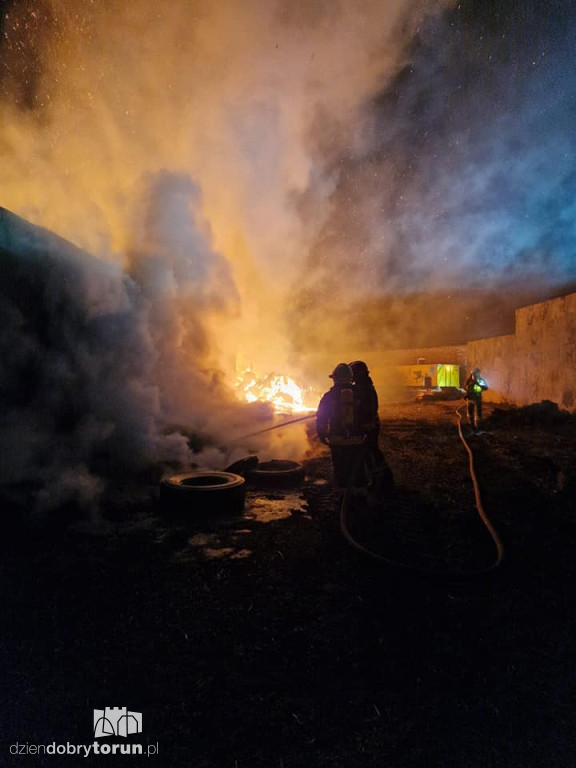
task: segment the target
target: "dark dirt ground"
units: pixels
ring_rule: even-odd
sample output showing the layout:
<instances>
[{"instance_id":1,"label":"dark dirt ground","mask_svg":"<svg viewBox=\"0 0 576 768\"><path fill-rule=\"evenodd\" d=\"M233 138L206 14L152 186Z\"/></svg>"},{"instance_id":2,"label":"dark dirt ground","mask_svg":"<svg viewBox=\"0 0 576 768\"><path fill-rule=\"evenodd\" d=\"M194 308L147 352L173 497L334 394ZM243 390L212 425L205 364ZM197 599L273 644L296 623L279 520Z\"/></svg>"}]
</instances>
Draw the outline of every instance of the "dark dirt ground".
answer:
<instances>
[{"instance_id":1,"label":"dark dirt ground","mask_svg":"<svg viewBox=\"0 0 576 768\"><path fill-rule=\"evenodd\" d=\"M143 713L143 734L130 740L159 744L159 756L122 758L132 764L226 768L355 768L359 766L410 768L573 767L576 763L576 506L574 490L575 423L545 412L488 411L484 435L470 438L485 509L507 548L504 566L491 573L465 579L400 570L361 556L345 542L338 527L338 494L330 486L330 462L326 452L306 461L307 479L301 492L249 493L246 517L210 531L187 531L168 526L158 517L151 487L138 502L127 489L124 502L108 509L100 525L77 524L67 529L5 539L1 554L2 632L0 641L2 734L0 765L104 765L113 758L9 756L10 744L92 743L92 709L121 704ZM487 567L494 559L493 545L477 518L466 453L458 438L453 403L436 402L386 407L383 416L382 445L398 482L398 497L385 507L386 522L364 523L362 538L390 558L417 565L444 560L444 567Z\"/></svg>"}]
</instances>

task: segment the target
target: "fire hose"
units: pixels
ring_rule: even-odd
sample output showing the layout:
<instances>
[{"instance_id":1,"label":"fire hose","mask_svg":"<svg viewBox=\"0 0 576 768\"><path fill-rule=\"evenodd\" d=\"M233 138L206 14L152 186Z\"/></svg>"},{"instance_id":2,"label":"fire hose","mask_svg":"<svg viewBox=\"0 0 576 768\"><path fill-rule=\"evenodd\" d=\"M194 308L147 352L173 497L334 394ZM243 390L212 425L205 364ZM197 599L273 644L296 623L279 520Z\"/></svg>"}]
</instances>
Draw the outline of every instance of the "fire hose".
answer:
<instances>
[{"instance_id":1,"label":"fire hose","mask_svg":"<svg viewBox=\"0 0 576 768\"><path fill-rule=\"evenodd\" d=\"M348 523L350 512L350 502L354 479L366 456L366 448L360 452L357 461L350 474L350 478L342 496L339 515L340 529L344 538L355 550L372 559L392 567L408 571L415 571L429 575L470 577L489 573L500 566L504 558L504 547L498 534L485 512L482 502L478 481L475 470L473 453L462 431L462 416L461 411L466 401L462 400L456 409L458 435L468 455L469 463L469 471L473 486L475 499L475 506L481 521L492 540L495 551L495 558L489 566L483 568L467 570L463 569L441 569L405 563L398 560L394 560L372 550L355 539L350 531ZM314 419L317 414L313 413L278 424L238 438L243 439L305 421Z\"/></svg>"},{"instance_id":2,"label":"fire hose","mask_svg":"<svg viewBox=\"0 0 576 768\"><path fill-rule=\"evenodd\" d=\"M239 442L242 440L285 427L294 424L317 418L316 417L316 412L274 425L240 437L236 438L230 442L231 444Z\"/></svg>"},{"instance_id":3,"label":"fire hose","mask_svg":"<svg viewBox=\"0 0 576 768\"><path fill-rule=\"evenodd\" d=\"M474 466L473 454L471 449L462 432L462 415L461 410L467 401L462 401L459 405L455 412L458 420L458 431L459 437L467 452L469 459L469 470L473 485L477 510L482 522L491 536L496 552L496 558L487 570L493 570L501 564L504 558L504 549L503 544L497 532L485 512L483 506L477 478Z\"/></svg>"},{"instance_id":4,"label":"fire hose","mask_svg":"<svg viewBox=\"0 0 576 768\"><path fill-rule=\"evenodd\" d=\"M456 410L458 433L469 457L469 471L473 484L475 499L475 505L480 518L491 538L495 549L496 555L492 563L487 567L469 570L463 569L443 569L410 564L387 557L357 541L350 532L348 523L350 512L350 502L355 475L365 457L365 451L360 454L343 494L340 506L340 530L346 541L358 552L385 565L406 571L414 571L424 574L440 576L456 576L465 578L482 575L491 572L500 566L504 557L504 549L501 539L484 511L478 482L474 466L474 460L472 451L462 432L462 417L461 410L466 402L462 401Z\"/></svg>"}]
</instances>

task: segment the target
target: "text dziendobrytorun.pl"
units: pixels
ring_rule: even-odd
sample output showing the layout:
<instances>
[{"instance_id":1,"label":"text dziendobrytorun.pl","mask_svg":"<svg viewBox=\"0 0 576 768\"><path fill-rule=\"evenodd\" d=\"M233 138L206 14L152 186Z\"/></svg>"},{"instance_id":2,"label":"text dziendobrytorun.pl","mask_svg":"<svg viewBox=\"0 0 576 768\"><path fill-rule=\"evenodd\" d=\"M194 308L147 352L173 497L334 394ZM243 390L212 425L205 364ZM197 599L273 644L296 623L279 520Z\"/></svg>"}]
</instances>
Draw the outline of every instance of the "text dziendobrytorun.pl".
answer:
<instances>
[{"instance_id":1,"label":"text dziendobrytorun.pl","mask_svg":"<svg viewBox=\"0 0 576 768\"><path fill-rule=\"evenodd\" d=\"M154 756L158 754L158 743L145 745L134 743L122 744L94 743L90 745L66 743L67 744L40 744L18 743L10 745L10 753L14 755L35 755L39 754L58 755L79 755L86 757L92 754L98 755L119 754Z\"/></svg>"}]
</instances>

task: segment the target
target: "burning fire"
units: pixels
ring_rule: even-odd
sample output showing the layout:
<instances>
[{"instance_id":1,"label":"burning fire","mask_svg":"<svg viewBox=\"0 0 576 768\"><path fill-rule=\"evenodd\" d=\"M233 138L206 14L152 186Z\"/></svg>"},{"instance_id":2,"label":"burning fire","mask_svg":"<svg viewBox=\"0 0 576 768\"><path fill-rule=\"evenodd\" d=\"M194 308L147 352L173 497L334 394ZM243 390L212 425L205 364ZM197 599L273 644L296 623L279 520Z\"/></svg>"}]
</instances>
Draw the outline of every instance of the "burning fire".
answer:
<instances>
[{"instance_id":1,"label":"burning fire","mask_svg":"<svg viewBox=\"0 0 576 768\"><path fill-rule=\"evenodd\" d=\"M309 403L311 393L297 385L293 379L286 375L269 374L259 378L252 370L248 369L237 374L236 388L248 402L270 402L277 413L289 414L294 413L308 413L314 411L315 407Z\"/></svg>"}]
</instances>

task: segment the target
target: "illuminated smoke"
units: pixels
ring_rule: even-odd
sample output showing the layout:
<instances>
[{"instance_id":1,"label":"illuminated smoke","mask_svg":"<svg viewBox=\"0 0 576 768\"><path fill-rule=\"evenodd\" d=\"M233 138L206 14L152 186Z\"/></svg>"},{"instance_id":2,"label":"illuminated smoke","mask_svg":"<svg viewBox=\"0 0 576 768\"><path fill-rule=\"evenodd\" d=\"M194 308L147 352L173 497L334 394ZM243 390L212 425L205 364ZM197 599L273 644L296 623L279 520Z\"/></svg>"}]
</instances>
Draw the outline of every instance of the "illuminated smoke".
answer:
<instances>
[{"instance_id":1,"label":"illuminated smoke","mask_svg":"<svg viewBox=\"0 0 576 768\"><path fill-rule=\"evenodd\" d=\"M321 114L342 121L342 134L352 136L357 107L377 86L383 73L396 71L398 51L425 10L434 9L438 3L365 2L360 9L351 3L282 1L137 3L16 0L5 7L0 54L2 122L0 126L0 205L71 240L84 252L55 241L2 254L12 290L5 293L7 319L2 338L9 374L5 382L2 448L17 446L1 467L3 484L36 489L42 505L94 498L105 478L158 461L174 465L198 460L218 466L244 449L282 450L284 456L301 454L306 442L301 429L234 446L233 437L265 424L271 408L259 404L239 406L230 391L237 357L246 360L261 373L294 373L285 310L303 266L309 233L302 228L297 202L317 170L309 131ZM191 456L187 440L191 436L203 453ZM19 394L14 382L31 379Z\"/></svg>"},{"instance_id":2,"label":"illuminated smoke","mask_svg":"<svg viewBox=\"0 0 576 768\"><path fill-rule=\"evenodd\" d=\"M301 431L285 439L245 440L235 443L233 439L270 424L271 408L265 404L240 405L226 386L220 371L209 366L216 347L208 324L212 313L234 312L235 292L225 260L210 247L209 231L198 213L198 189L186 177L163 174L150 180L149 193L143 203L141 242L134 245L135 269L131 275L0 209L0 254L3 278L0 284L0 353L3 363L0 379L0 476L4 499L27 505L32 494L38 511L68 502L87 504L97 498L110 478L123 483L129 475L153 467L221 466L249 450L283 450L288 456L303 448Z\"/></svg>"},{"instance_id":3,"label":"illuminated smoke","mask_svg":"<svg viewBox=\"0 0 576 768\"><path fill-rule=\"evenodd\" d=\"M3 362L0 389L2 412L0 419L0 478L11 499L25 499L32 492L42 508L67 501L90 502L103 488L102 478L118 477L161 462L184 467L193 461L187 440L193 427L198 445L214 442L220 433L210 416L231 400L212 372L201 364L205 359L206 332L197 312L211 302L208 276L198 269L199 283L183 279L177 287L173 280L173 273L186 268L166 260L157 270L153 296L145 278L138 283L115 265L99 261L60 239L43 232L0 210L0 257L2 261L0 347ZM189 344L195 351L195 368L186 367L177 346ZM161 252L163 243L150 232L149 263ZM194 255L205 256L200 248L188 250L188 263ZM207 455L214 460L225 458L215 450ZM210 265L218 264L217 254L210 253ZM186 301L189 305L184 311L180 304ZM180 402L172 393L181 392Z\"/></svg>"},{"instance_id":4,"label":"illuminated smoke","mask_svg":"<svg viewBox=\"0 0 576 768\"><path fill-rule=\"evenodd\" d=\"M137 221L135 204L150 173L186 173L202 189L203 213L212 226L215 247L230 263L243 304L231 338L222 327L219 338L230 356L237 352L241 336L244 355L265 375L270 367L281 373L289 353L284 309L301 274L310 233L303 229L296 202L319 170L312 133L322 119L338 122L338 130L332 130L335 153L342 149L341 141L353 143L358 106L394 71L414 25L441 3L369 0L359 5L348 2L275 0L171 2L160 10L156 2L73 2L69 0L46 0L42 3L14 2L5 21L4 66L7 89L0 146L3 168L2 205L57 232L101 258L125 264ZM38 62L32 82L22 67L23 49Z\"/></svg>"}]
</instances>

